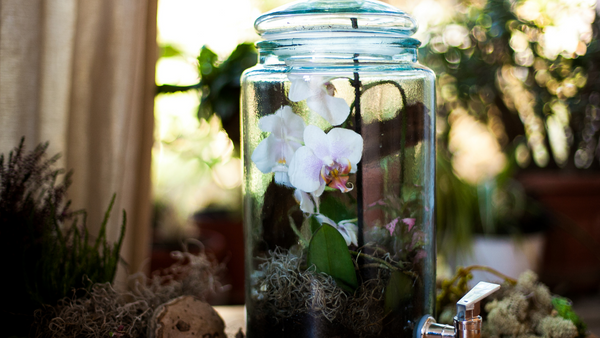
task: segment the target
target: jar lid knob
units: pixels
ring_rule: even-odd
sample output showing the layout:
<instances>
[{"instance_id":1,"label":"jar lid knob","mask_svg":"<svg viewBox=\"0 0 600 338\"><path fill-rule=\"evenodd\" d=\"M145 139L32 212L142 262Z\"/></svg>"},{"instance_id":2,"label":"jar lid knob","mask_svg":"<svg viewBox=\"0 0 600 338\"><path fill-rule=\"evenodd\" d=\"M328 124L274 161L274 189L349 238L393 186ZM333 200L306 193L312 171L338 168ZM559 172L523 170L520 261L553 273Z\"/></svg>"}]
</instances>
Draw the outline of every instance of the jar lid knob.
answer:
<instances>
[{"instance_id":1,"label":"jar lid knob","mask_svg":"<svg viewBox=\"0 0 600 338\"><path fill-rule=\"evenodd\" d=\"M367 33L388 36L408 37L414 34L418 27L416 21L405 12L395 7L376 0L303 0L284 5L260 16L255 22L255 28L258 34L265 38L273 35L296 36L305 33L326 32L354 33L361 34Z\"/></svg>"}]
</instances>

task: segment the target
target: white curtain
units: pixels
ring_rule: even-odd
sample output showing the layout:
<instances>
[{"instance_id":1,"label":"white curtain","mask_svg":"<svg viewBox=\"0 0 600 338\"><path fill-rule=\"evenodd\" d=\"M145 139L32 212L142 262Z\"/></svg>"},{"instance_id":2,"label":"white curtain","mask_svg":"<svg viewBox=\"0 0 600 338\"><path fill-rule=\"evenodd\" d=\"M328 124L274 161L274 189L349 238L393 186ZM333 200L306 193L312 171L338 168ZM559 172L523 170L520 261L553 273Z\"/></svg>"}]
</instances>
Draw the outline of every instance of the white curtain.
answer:
<instances>
[{"instance_id":1,"label":"white curtain","mask_svg":"<svg viewBox=\"0 0 600 338\"><path fill-rule=\"evenodd\" d=\"M153 124L154 71L157 54L156 39L156 0L0 0L0 152L5 154L17 145L22 136L26 136L26 148L31 149L40 142L50 141L49 155L61 153L60 167L74 170L73 184L69 190L69 196L75 209L84 208L88 211L88 225L92 234L96 234L113 192L118 195L109 225L108 236L112 241L118 238L122 208L127 211L127 231L121 254L129 264L129 272L136 272L149 254L150 240L150 170Z\"/></svg>"}]
</instances>

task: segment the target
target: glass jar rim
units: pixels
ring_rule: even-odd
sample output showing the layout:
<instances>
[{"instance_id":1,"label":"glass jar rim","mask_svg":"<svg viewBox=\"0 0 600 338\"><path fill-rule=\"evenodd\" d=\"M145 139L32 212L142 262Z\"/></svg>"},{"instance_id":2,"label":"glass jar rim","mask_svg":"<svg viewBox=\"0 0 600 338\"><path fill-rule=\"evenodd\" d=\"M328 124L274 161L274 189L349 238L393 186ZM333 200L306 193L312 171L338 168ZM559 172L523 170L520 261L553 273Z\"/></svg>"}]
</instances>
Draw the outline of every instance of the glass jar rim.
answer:
<instances>
[{"instance_id":1,"label":"glass jar rim","mask_svg":"<svg viewBox=\"0 0 600 338\"><path fill-rule=\"evenodd\" d=\"M267 36L269 39L257 42L256 45L259 50L266 51L289 47L300 48L305 47L313 49L326 48L333 50L347 49L349 51L354 50L358 47L362 46L365 48L394 48L415 49L419 47L421 42L415 38L407 37L400 38L393 35L366 33L350 32L311 32L313 33L295 34L285 34L271 35Z\"/></svg>"},{"instance_id":2,"label":"glass jar rim","mask_svg":"<svg viewBox=\"0 0 600 338\"><path fill-rule=\"evenodd\" d=\"M313 36L300 38L296 37L261 41L256 44L260 55L264 57L271 55L282 61L289 62L301 60L308 60L312 63L342 63L357 60L373 62L377 60L384 62L393 60L402 61L416 62L417 49L421 41L410 37L400 38L393 36L370 34L364 34L360 37L355 34L324 33L322 32Z\"/></svg>"}]
</instances>

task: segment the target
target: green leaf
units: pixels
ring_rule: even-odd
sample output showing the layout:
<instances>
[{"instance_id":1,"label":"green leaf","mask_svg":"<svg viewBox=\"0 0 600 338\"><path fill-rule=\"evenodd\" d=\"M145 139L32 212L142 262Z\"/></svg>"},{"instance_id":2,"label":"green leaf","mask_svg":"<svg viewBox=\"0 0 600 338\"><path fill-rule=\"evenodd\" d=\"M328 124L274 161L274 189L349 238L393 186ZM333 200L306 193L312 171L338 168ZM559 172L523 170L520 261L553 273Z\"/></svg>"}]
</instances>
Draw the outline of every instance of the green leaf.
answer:
<instances>
[{"instance_id":1,"label":"green leaf","mask_svg":"<svg viewBox=\"0 0 600 338\"><path fill-rule=\"evenodd\" d=\"M339 287L351 293L357 288L358 284L353 262L344 239L340 233L332 226L325 224L314 233L309 245L307 261L309 267L315 265L317 272L323 272L334 278Z\"/></svg>"},{"instance_id":2,"label":"green leaf","mask_svg":"<svg viewBox=\"0 0 600 338\"><path fill-rule=\"evenodd\" d=\"M398 309L403 302L411 297L412 293L412 286L413 282L411 278L405 274L400 271L393 271L387 284L384 297L385 301L384 306L386 313L388 313L396 309Z\"/></svg>"},{"instance_id":3,"label":"green leaf","mask_svg":"<svg viewBox=\"0 0 600 338\"><path fill-rule=\"evenodd\" d=\"M352 219L357 217L355 203L351 198L349 194L334 193L332 194L325 194L321 196L320 201L320 213L326 215L336 222L348 219Z\"/></svg>"},{"instance_id":4,"label":"green leaf","mask_svg":"<svg viewBox=\"0 0 600 338\"><path fill-rule=\"evenodd\" d=\"M402 195L402 200L406 202L418 200L419 196L419 189L413 186L407 185L403 185L401 193Z\"/></svg>"},{"instance_id":5,"label":"green leaf","mask_svg":"<svg viewBox=\"0 0 600 338\"><path fill-rule=\"evenodd\" d=\"M200 54L197 59L198 59L198 69L201 77L206 77L210 75L216 66L218 59L218 55L204 45L201 50Z\"/></svg>"},{"instance_id":6,"label":"green leaf","mask_svg":"<svg viewBox=\"0 0 600 338\"><path fill-rule=\"evenodd\" d=\"M221 63L218 62L218 56L207 47L203 47L198 58L198 64L201 80L199 85L202 92L201 100L198 111L199 117L208 118L213 114L217 114L223 121L224 127L227 131L228 120L239 116L240 78L244 70L255 65L257 61L257 54L253 44L249 43L239 45L226 60ZM236 120L237 126L240 123Z\"/></svg>"},{"instance_id":7,"label":"green leaf","mask_svg":"<svg viewBox=\"0 0 600 338\"><path fill-rule=\"evenodd\" d=\"M172 57L179 56L183 55L183 52L178 48L170 44L160 45L160 57Z\"/></svg>"},{"instance_id":8,"label":"green leaf","mask_svg":"<svg viewBox=\"0 0 600 338\"><path fill-rule=\"evenodd\" d=\"M313 216L309 217L310 223L311 236L321 227L321 223Z\"/></svg>"},{"instance_id":9,"label":"green leaf","mask_svg":"<svg viewBox=\"0 0 600 338\"><path fill-rule=\"evenodd\" d=\"M581 319L572 309L572 302L566 298L555 296L552 300L552 304L554 308L557 312L559 316L563 318L571 321L576 327L578 329L579 337L586 337L587 326Z\"/></svg>"}]
</instances>

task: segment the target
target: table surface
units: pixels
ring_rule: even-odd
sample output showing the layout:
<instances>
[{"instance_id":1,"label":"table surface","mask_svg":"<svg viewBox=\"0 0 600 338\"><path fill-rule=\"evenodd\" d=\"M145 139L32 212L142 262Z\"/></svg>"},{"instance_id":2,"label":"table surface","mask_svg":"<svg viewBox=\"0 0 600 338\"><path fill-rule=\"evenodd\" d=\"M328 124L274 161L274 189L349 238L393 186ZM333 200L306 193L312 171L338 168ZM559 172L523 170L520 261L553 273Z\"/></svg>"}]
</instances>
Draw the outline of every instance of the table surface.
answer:
<instances>
[{"instance_id":1,"label":"table surface","mask_svg":"<svg viewBox=\"0 0 600 338\"><path fill-rule=\"evenodd\" d=\"M588 330L591 332L588 338L596 338L600 337L600 296L596 297L591 297L584 300L580 299L574 302L575 306L575 310L588 326ZM245 313L245 307L242 305L237 305L233 306L215 306L214 308L224 320L226 324L225 332L228 338L234 338L241 328L244 333L246 332Z\"/></svg>"},{"instance_id":2,"label":"table surface","mask_svg":"<svg viewBox=\"0 0 600 338\"><path fill-rule=\"evenodd\" d=\"M234 306L214 306L214 308L224 321L226 325L225 330L225 334L230 338L234 338L241 328L244 333L246 332L245 313L245 307L242 305L236 305Z\"/></svg>"}]
</instances>

